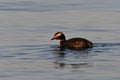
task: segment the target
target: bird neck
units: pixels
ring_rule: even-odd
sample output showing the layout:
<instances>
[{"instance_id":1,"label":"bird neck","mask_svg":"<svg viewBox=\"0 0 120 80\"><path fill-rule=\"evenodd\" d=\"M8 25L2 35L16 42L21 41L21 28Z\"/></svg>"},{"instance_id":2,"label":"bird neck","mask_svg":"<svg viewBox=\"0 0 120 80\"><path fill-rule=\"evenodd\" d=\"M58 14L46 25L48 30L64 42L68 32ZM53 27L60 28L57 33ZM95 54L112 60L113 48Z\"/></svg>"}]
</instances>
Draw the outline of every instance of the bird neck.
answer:
<instances>
[{"instance_id":1,"label":"bird neck","mask_svg":"<svg viewBox=\"0 0 120 80\"><path fill-rule=\"evenodd\" d=\"M65 38L60 40L60 45L62 45L62 43L63 43L67 40Z\"/></svg>"}]
</instances>

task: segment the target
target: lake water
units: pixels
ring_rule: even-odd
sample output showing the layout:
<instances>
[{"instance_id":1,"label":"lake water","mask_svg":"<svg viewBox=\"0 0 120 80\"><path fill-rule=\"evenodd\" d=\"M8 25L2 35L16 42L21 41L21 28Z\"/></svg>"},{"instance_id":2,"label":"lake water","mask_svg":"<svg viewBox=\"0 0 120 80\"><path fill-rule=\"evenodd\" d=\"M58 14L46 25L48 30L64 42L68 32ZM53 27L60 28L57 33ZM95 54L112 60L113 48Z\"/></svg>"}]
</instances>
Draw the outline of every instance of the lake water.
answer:
<instances>
[{"instance_id":1,"label":"lake water","mask_svg":"<svg viewBox=\"0 0 120 80\"><path fill-rule=\"evenodd\" d=\"M120 0L0 0L0 80L120 80ZM61 31L65 33L67 39L74 37L82 37L88 39L94 43L94 48L83 51L77 51L71 50L59 51L59 41L52 41L50 40L57 31Z\"/></svg>"}]
</instances>

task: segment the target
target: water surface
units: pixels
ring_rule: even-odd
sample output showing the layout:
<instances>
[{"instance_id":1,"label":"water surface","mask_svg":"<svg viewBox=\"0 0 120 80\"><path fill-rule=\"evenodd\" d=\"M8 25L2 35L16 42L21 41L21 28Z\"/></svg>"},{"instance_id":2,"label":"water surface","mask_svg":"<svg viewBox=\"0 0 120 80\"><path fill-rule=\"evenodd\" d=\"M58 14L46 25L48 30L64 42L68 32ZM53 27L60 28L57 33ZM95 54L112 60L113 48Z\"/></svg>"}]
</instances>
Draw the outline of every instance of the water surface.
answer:
<instances>
[{"instance_id":1,"label":"water surface","mask_svg":"<svg viewBox=\"0 0 120 80\"><path fill-rule=\"evenodd\" d=\"M120 13L119 15L120 9L119 0L43 0L12 0L8 1L0 0L0 74L0 79L3 80L60 80L115 80L120 80L120 63L119 65L120 59L120 38L119 33L120 35ZM50 40L57 31L61 31L64 32L67 38L78 37L83 37L88 39L94 43L94 48L83 51L79 51L71 50L60 51L59 46L59 41L52 41Z\"/></svg>"}]
</instances>

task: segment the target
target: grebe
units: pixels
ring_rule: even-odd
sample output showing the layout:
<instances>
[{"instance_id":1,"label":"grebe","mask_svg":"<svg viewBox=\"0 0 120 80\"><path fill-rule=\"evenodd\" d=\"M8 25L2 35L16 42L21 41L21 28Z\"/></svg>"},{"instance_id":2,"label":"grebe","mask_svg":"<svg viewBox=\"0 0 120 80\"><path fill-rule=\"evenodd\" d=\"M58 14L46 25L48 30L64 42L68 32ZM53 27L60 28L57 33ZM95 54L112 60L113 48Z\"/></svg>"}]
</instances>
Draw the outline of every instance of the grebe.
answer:
<instances>
[{"instance_id":1,"label":"grebe","mask_svg":"<svg viewBox=\"0 0 120 80\"><path fill-rule=\"evenodd\" d=\"M66 40L66 39L65 35L61 32L57 32L51 40L60 40L60 47L63 48L77 49L79 49L92 48L93 47L93 43L90 41L86 39L82 38L73 38Z\"/></svg>"}]
</instances>

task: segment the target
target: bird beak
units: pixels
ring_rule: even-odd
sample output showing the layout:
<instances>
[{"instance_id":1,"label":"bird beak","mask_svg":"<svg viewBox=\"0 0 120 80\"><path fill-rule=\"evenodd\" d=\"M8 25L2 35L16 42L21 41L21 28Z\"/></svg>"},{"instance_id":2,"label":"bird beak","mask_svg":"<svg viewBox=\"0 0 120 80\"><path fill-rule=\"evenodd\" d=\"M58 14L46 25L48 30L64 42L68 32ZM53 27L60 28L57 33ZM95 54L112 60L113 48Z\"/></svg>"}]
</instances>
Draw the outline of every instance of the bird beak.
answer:
<instances>
[{"instance_id":1,"label":"bird beak","mask_svg":"<svg viewBox=\"0 0 120 80\"><path fill-rule=\"evenodd\" d=\"M54 38L50 39L52 40L56 39Z\"/></svg>"}]
</instances>

